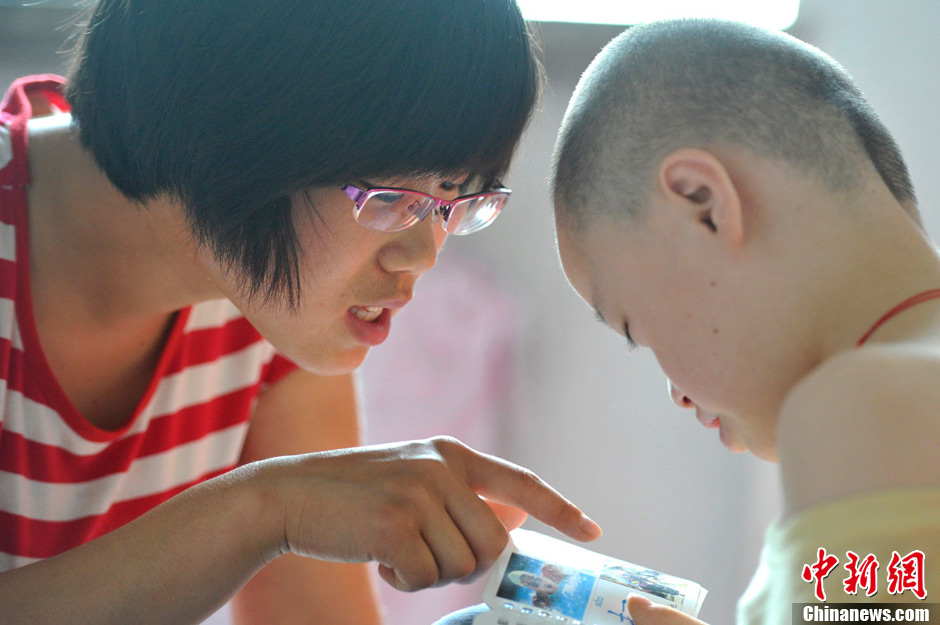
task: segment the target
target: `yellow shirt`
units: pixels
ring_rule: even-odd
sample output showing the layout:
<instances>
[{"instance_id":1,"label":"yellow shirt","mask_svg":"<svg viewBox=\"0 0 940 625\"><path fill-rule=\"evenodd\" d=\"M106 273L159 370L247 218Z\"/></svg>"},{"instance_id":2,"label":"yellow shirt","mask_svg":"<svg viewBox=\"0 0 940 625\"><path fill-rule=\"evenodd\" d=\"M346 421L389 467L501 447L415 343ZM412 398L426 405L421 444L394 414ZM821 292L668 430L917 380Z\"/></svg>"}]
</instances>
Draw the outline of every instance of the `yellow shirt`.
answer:
<instances>
[{"instance_id":1,"label":"yellow shirt","mask_svg":"<svg viewBox=\"0 0 940 625\"><path fill-rule=\"evenodd\" d=\"M911 603L940 602L940 488L910 488L855 496L834 502L818 505L770 527L767 531L758 569L737 607L737 625L791 625L792 603L813 603L823 606L814 596L815 585L802 580L803 564L814 565L817 561L819 548L838 558L838 564L823 581L827 604L860 602ZM915 550L925 553L924 580L928 598L921 602L909 589L898 595L888 594L888 576L893 550L903 557ZM879 564L877 572L877 594L867 598L865 588L860 586L857 595L846 594L843 584L850 572L845 567L849 549L863 559L870 553L875 555ZM940 618L940 605L932 613L932 619Z\"/></svg>"}]
</instances>

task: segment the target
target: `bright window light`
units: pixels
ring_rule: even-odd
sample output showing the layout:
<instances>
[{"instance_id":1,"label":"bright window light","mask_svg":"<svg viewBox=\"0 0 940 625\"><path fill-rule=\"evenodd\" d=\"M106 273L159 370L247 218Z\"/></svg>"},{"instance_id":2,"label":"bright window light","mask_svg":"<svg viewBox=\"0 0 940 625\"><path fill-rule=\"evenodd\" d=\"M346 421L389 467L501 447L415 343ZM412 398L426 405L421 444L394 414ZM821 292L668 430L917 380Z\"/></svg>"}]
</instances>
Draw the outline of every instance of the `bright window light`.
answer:
<instances>
[{"instance_id":1,"label":"bright window light","mask_svg":"<svg viewBox=\"0 0 940 625\"><path fill-rule=\"evenodd\" d=\"M689 17L731 19L770 29L786 29L794 23L798 14L800 0L580 0L516 0L527 20L536 21L632 25L656 20Z\"/></svg>"}]
</instances>

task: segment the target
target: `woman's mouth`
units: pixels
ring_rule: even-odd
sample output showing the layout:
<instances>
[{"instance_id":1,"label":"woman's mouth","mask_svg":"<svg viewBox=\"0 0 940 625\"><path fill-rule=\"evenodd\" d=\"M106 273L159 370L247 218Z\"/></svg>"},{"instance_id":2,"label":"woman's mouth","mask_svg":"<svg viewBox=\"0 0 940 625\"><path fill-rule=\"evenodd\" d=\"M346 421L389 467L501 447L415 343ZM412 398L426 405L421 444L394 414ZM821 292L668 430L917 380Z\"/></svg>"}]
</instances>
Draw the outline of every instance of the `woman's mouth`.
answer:
<instances>
[{"instance_id":1,"label":"woman's mouth","mask_svg":"<svg viewBox=\"0 0 940 625\"><path fill-rule=\"evenodd\" d=\"M391 311L387 308L375 306L353 306L348 309L346 316L346 324L354 338L361 343L372 346L378 345L386 340L390 332Z\"/></svg>"},{"instance_id":2,"label":"woman's mouth","mask_svg":"<svg viewBox=\"0 0 940 625\"><path fill-rule=\"evenodd\" d=\"M354 306L349 309L352 314L362 321L371 322L375 321L380 316L384 309L383 307L373 306L360 307L358 306Z\"/></svg>"}]
</instances>

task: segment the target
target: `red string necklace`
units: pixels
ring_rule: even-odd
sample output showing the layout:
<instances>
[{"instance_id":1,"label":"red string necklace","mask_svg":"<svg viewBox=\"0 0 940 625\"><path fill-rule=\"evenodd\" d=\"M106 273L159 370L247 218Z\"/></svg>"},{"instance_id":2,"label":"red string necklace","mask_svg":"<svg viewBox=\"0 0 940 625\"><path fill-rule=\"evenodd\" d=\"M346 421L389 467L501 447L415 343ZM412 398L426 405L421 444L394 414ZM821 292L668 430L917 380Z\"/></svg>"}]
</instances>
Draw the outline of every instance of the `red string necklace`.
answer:
<instances>
[{"instance_id":1,"label":"red string necklace","mask_svg":"<svg viewBox=\"0 0 940 625\"><path fill-rule=\"evenodd\" d=\"M871 336L874 332L890 319L907 309L923 302L933 299L940 298L940 289L933 289L924 291L904 300L887 312L874 323L870 328L856 343L856 347L862 346Z\"/></svg>"}]
</instances>

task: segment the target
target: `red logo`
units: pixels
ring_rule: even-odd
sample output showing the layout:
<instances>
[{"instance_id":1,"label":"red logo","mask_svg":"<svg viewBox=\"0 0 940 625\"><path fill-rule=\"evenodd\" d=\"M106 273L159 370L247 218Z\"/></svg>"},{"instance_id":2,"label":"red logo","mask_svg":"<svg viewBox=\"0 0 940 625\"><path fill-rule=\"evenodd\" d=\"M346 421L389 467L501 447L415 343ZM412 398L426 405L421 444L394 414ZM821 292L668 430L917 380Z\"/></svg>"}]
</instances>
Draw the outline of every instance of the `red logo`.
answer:
<instances>
[{"instance_id":1,"label":"red logo","mask_svg":"<svg viewBox=\"0 0 940 625\"><path fill-rule=\"evenodd\" d=\"M815 592L816 598L820 601L825 601L826 597L822 582L832 571L838 565L838 558L826 552L825 548L819 547L817 554L817 561L813 565L805 564L802 571L802 579L807 582L815 582Z\"/></svg>"},{"instance_id":2,"label":"red logo","mask_svg":"<svg viewBox=\"0 0 940 625\"><path fill-rule=\"evenodd\" d=\"M903 557L896 551L892 551L892 557L887 568L888 576L887 590L889 594L900 595L906 590L911 590L915 596L922 600L926 598L925 579L925 554L919 550L915 550Z\"/></svg>"},{"instance_id":3,"label":"red logo","mask_svg":"<svg viewBox=\"0 0 940 625\"><path fill-rule=\"evenodd\" d=\"M919 600L924 600L927 595L925 581L926 557L923 551L915 550L902 557L897 551L892 551L892 557L886 569L887 585L887 593L895 595L899 595L909 589ZM843 583L844 592L856 596L860 588L864 589L867 597L874 596L878 591L878 581L877 574L880 565L876 556L870 553L863 558L850 549L846 554L846 561L843 567L849 572ZM814 583L814 592L818 601L827 601L823 581L836 567L839 561L838 557L828 553L824 547L818 547L816 561L811 564L804 564L800 578L809 583Z\"/></svg>"},{"instance_id":4,"label":"red logo","mask_svg":"<svg viewBox=\"0 0 940 625\"><path fill-rule=\"evenodd\" d=\"M879 563L875 555L869 554L860 561L858 555L850 550L845 553L848 560L843 567L850 573L843 583L846 594L856 595L860 585L864 588L868 597L875 595L878 589L877 571L879 567Z\"/></svg>"}]
</instances>

